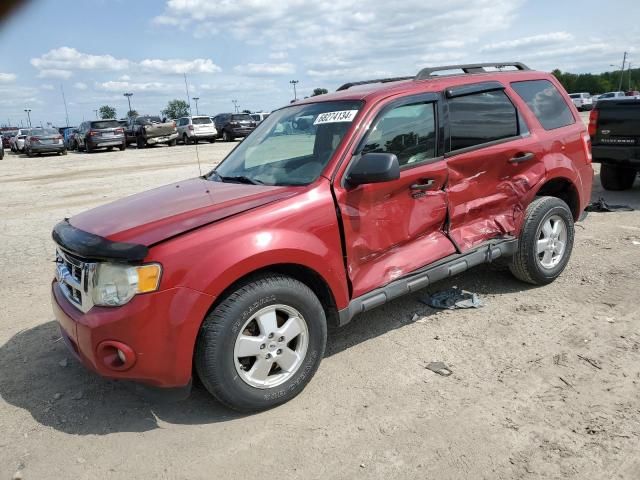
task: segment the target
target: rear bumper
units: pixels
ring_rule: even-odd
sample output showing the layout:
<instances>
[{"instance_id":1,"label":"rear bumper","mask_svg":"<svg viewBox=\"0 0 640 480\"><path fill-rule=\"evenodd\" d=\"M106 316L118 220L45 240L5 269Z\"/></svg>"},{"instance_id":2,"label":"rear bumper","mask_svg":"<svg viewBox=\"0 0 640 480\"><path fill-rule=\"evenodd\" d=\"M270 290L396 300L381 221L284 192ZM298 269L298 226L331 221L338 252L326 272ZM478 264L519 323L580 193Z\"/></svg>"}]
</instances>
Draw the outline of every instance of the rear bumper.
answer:
<instances>
[{"instance_id":1,"label":"rear bumper","mask_svg":"<svg viewBox=\"0 0 640 480\"><path fill-rule=\"evenodd\" d=\"M593 163L604 163L617 164L629 166L640 167L640 147L632 146L602 145L592 145Z\"/></svg>"},{"instance_id":2,"label":"rear bumper","mask_svg":"<svg viewBox=\"0 0 640 480\"><path fill-rule=\"evenodd\" d=\"M59 152L65 150L66 148L64 144L43 144L41 145L30 145L30 150L37 153L54 152Z\"/></svg>"},{"instance_id":3,"label":"rear bumper","mask_svg":"<svg viewBox=\"0 0 640 480\"><path fill-rule=\"evenodd\" d=\"M174 140L178 139L178 133L176 132L165 136L161 136L148 138L146 140L147 144L151 145L155 144L164 143Z\"/></svg>"},{"instance_id":4,"label":"rear bumper","mask_svg":"<svg viewBox=\"0 0 640 480\"><path fill-rule=\"evenodd\" d=\"M121 135L122 136L106 137L101 138L99 137L91 138L91 140L87 139L86 142L94 148L98 148L112 146L118 146L124 144L125 137Z\"/></svg>"},{"instance_id":5,"label":"rear bumper","mask_svg":"<svg viewBox=\"0 0 640 480\"><path fill-rule=\"evenodd\" d=\"M256 128L233 128L229 130L231 131L231 132L234 136L243 137L249 135Z\"/></svg>"},{"instance_id":6,"label":"rear bumper","mask_svg":"<svg viewBox=\"0 0 640 480\"><path fill-rule=\"evenodd\" d=\"M104 377L131 381L160 389L172 389L172 393L179 395L190 388L193 351L199 327L213 300L211 296L186 288L181 287L138 296L124 306L115 308L95 307L85 314L76 309L64 296L55 280L52 285L52 307L63 337L71 353L86 367ZM127 365L122 365L108 348L112 344L120 345L127 354Z\"/></svg>"}]
</instances>

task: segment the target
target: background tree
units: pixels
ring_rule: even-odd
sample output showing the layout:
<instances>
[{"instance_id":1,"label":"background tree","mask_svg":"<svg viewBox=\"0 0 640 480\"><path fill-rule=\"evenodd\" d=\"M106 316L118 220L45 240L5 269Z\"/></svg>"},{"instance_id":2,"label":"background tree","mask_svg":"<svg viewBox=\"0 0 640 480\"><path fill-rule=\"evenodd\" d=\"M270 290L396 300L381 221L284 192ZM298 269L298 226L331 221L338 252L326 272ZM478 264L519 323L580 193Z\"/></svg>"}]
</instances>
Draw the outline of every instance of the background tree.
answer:
<instances>
[{"instance_id":1,"label":"background tree","mask_svg":"<svg viewBox=\"0 0 640 480\"><path fill-rule=\"evenodd\" d=\"M171 119L175 119L186 116L189 116L189 105L183 100L175 99L168 102L167 107L161 112L166 116Z\"/></svg>"},{"instance_id":2,"label":"background tree","mask_svg":"<svg viewBox=\"0 0 640 480\"><path fill-rule=\"evenodd\" d=\"M246 109L241 111L243 112L241 113L251 114L252 112L250 110Z\"/></svg>"},{"instance_id":3,"label":"background tree","mask_svg":"<svg viewBox=\"0 0 640 480\"><path fill-rule=\"evenodd\" d=\"M329 91L325 88L315 88L311 96L316 96L329 93L327 92Z\"/></svg>"},{"instance_id":4,"label":"background tree","mask_svg":"<svg viewBox=\"0 0 640 480\"><path fill-rule=\"evenodd\" d=\"M620 70L611 72L605 72L598 74L585 73L583 74L575 74L554 69L552 73L569 93L578 92L588 92L592 94L598 94L610 91L618 91L620 84ZM631 69L631 71L625 70L622 83L622 90L626 91L627 89L638 90L638 79L640 79L640 69ZM631 80L628 78L631 74Z\"/></svg>"},{"instance_id":5,"label":"background tree","mask_svg":"<svg viewBox=\"0 0 640 480\"><path fill-rule=\"evenodd\" d=\"M127 117L131 119L131 118L135 118L139 116L138 112L134 109L132 109L127 113Z\"/></svg>"},{"instance_id":6,"label":"background tree","mask_svg":"<svg viewBox=\"0 0 640 480\"><path fill-rule=\"evenodd\" d=\"M99 114L101 119L111 119L116 118L116 109L108 105L104 105L99 108Z\"/></svg>"}]
</instances>

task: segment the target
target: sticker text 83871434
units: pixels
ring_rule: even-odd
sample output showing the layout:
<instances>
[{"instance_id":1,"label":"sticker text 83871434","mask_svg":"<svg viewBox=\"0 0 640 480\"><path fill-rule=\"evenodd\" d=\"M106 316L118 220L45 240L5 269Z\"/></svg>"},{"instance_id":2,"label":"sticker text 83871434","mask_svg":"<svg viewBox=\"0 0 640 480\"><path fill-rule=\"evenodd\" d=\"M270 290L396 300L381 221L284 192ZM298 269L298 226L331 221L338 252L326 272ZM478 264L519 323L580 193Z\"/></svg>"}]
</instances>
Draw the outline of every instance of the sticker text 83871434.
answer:
<instances>
[{"instance_id":1,"label":"sticker text 83871434","mask_svg":"<svg viewBox=\"0 0 640 480\"><path fill-rule=\"evenodd\" d=\"M323 113L319 115L314 122L314 125L329 123L340 122L351 122L355 117L358 111L359 110L348 110L344 111L336 111Z\"/></svg>"}]
</instances>

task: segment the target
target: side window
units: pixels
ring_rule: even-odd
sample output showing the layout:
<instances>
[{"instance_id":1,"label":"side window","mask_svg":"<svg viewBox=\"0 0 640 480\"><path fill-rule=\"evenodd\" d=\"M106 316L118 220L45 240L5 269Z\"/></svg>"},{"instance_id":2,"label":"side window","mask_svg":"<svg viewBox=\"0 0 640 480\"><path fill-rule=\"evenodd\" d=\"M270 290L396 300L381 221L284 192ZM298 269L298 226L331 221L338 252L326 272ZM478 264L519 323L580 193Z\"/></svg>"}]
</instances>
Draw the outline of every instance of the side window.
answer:
<instances>
[{"instance_id":1,"label":"side window","mask_svg":"<svg viewBox=\"0 0 640 480\"><path fill-rule=\"evenodd\" d=\"M470 147L506 138L517 136L519 131L519 122L516 109L502 89L497 91L483 92L449 99L450 147L451 151Z\"/></svg>"},{"instance_id":2,"label":"side window","mask_svg":"<svg viewBox=\"0 0 640 480\"><path fill-rule=\"evenodd\" d=\"M394 108L385 113L378 119L366 138L366 143L362 150L363 154L372 152L379 153L394 153L398 158L400 166L417 163L436 157L436 149L435 104L431 102L405 105Z\"/></svg>"},{"instance_id":3,"label":"side window","mask_svg":"<svg viewBox=\"0 0 640 480\"><path fill-rule=\"evenodd\" d=\"M551 130L573 124L575 123L575 119L563 97L554 85L549 80L534 80L528 81L515 82L511 84L512 87L521 98L526 102L528 106L540 122L545 130Z\"/></svg>"}]
</instances>

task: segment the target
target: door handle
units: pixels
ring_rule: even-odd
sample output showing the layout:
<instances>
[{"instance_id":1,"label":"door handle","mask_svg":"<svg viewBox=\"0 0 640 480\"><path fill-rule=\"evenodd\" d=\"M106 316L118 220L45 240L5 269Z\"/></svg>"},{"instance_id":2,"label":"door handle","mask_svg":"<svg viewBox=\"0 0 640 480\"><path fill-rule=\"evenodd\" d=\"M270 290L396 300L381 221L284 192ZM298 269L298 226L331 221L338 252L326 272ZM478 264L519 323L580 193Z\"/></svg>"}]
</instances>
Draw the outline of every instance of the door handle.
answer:
<instances>
[{"instance_id":1,"label":"door handle","mask_svg":"<svg viewBox=\"0 0 640 480\"><path fill-rule=\"evenodd\" d=\"M423 181L425 183L418 183L411 185L410 189L413 190L427 190L431 189L434 185L434 180L432 179L428 179Z\"/></svg>"},{"instance_id":2,"label":"door handle","mask_svg":"<svg viewBox=\"0 0 640 480\"><path fill-rule=\"evenodd\" d=\"M525 162L531 160L535 158L535 154L531 152L528 152L524 153L520 153L510 159L509 160L510 163L514 163L515 164Z\"/></svg>"}]
</instances>

